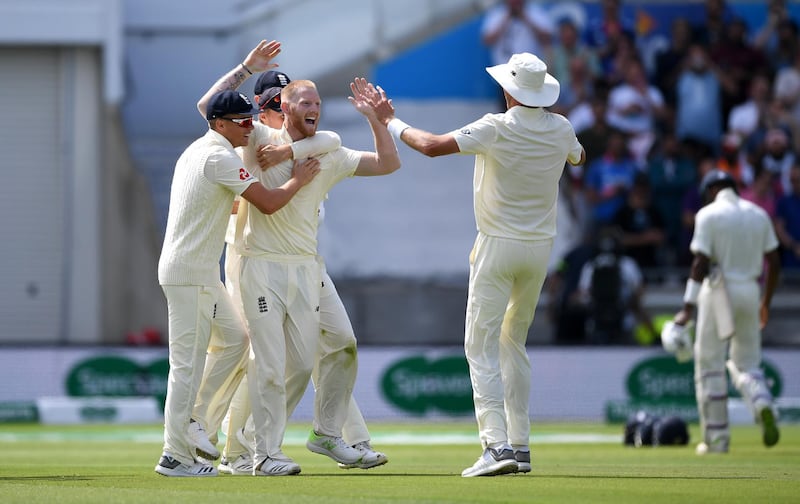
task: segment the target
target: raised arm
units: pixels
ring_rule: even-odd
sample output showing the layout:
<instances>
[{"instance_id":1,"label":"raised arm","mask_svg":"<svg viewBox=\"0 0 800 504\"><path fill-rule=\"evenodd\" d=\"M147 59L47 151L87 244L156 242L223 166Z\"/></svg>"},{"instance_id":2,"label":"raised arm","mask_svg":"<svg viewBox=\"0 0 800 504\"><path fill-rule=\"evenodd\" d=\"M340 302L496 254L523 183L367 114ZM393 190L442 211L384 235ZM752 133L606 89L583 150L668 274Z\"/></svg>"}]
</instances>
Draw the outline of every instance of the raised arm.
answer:
<instances>
[{"instance_id":1,"label":"raised arm","mask_svg":"<svg viewBox=\"0 0 800 504\"><path fill-rule=\"evenodd\" d=\"M375 109L381 105L391 106L385 96L380 93L373 85L362 78L357 78L350 84L352 96L348 98L358 111L367 118L369 124L373 134L375 148L375 152L363 152L355 172L356 176L373 176L390 174L398 169L401 165L399 155L395 143L385 125L378 117Z\"/></svg>"},{"instance_id":2,"label":"raised arm","mask_svg":"<svg viewBox=\"0 0 800 504\"><path fill-rule=\"evenodd\" d=\"M378 85L376 92L379 98L374 109L379 121L387 127L392 136L402 141L413 149L429 157L435 157L461 152L454 137L450 133L438 135L411 126L396 118L391 100L387 98L384 90Z\"/></svg>"},{"instance_id":3,"label":"raised arm","mask_svg":"<svg viewBox=\"0 0 800 504\"><path fill-rule=\"evenodd\" d=\"M279 66L269 62L281 52L281 43L274 40L270 41L262 40L247 56L244 61L232 69L215 82L197 103L197 107L200 114L205 118L206 114L207 103L214 94L221 91L236 89L248 78L254 74L268 70Z\"/></svg>"}]
</instances>

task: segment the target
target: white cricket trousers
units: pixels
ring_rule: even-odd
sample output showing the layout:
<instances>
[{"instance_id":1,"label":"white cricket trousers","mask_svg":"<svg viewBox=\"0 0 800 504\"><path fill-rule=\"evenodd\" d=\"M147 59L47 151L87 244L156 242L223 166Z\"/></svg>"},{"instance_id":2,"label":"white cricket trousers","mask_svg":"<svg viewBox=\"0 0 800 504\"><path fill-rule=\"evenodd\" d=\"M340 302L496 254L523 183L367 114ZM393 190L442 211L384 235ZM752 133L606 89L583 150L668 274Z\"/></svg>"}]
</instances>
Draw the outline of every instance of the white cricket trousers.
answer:
<instances>
[{"instance_id":1,"label":"white cricket trousers","mask_svg":"<svg viewBox=\"0 0 800 504\"><path fill-rule=\"evenodd\" d=\"M529 241L494 237L479 233L470 256L470 277L466 313L465 352L469 367L476 416L481 443L484 448L495 443L509 443L513 445L528 445L530 434L529 401L531 370L526 348L526 340L544 282L553 239Z\"/></svg>"},{"instance_id":2,"label":"white cricket trousers","mask_svg":"<svg viewBox=\"0 0 800 504\"><path fill-rule=\"evenodd\" d=\"M287 401L292 394L303 395L310 379L319 341L320 266L314 256L242 257L240 284L243 306L250 332L252 352L247 372L256 439L254 463L256 467L268 458L283 458L281 448L288 418Z\"/></svg>"},{"instance_id":3,"label":"white cricket trousers","mask_svg":"<svg viewBox=\"0 0 800 504\"><path fill-rule=\"evenodd\" d=\"M369 435L364 419L352 395L357 373L357 341L348 314L332 280L327 273L323 262L320 299L320 335L318 351L312 375L312 379L315 389L315 409L314 428L318 433L333 436L343 436L350 445L363 441L369 441ZM292 412L301 397L293 398Z\"/></svg>"},{"instance_id":4,"label":"white cricket trousers","mask_svg":"<svg viewBox=\"0 0 800 504\"><path fill-rule=\"evenodd\" d=\"M240 364L249 346L248 338L242 319L220 281L215 286L162 286L168 304L169 336L169 369L165 413L164 450L183 463L190 464L195 460L194 451L188 438L188 423L193 416L205 427L206 420L203 416L204 406ZM205 391L202 395L197 392L201 390Z\"/></svg>"},{"instance_id":5,"label":"white cricket trousers","mask_svg":"<svg viewBox=\"0 0 800 504\"><path fill-rule=\"evenodd\" d=\"M328 384L321 393L326 404L317 405L315 395L315 408L321 411L322 421L315 418L314 427L317 432L336 435L337 425L342 425L342 435L350 445L369 440L370 436L365 421L355 401L347 395L348 388L351 394L357 373L356 338L345 308L332 281L323 265L320 300L320 345L312 376L315 387L320 383ZM228 460L232 460L248 451L239 441L236 432L245 428L249 439L252 434L253 425L247 421L252 412L245 374L232 398L217 397L221 404L229 404L224 454ZM241 257L233 247L228 247L225 260L226 288L237 306L241 306L240 286L239 282ZM301 395L297 397L287 397L287 413L290 417L303 395ZM347 403L346 419L341 423L342 410ZM324 378L320 378L320 363L323 363ZM339 384L340 390L329 390L333 384ZM342 377L330 377L331 373ZM242 372L248 361L244 361Z\"/></svg>"},{"instance_id":6,"label":"white cricket trousers","mask_svg":"<svg viewBox=\"0 0 800 504\"><path fill-rule=\"evenodd\" d=\"M741 280L737 281L726 278L726 286L734 323L735 331L728 341L719 338L711 301L711 291L708 280L703 282L698 298L698 307L694 362L695 366L694 376L701 429L705 442L711 444L729 439L727 400L726 360L729 358L741 372L751 373L759 369L761 362L761 338L759 314L760 288L755 280Z\"/></svg>"}]
</instances>

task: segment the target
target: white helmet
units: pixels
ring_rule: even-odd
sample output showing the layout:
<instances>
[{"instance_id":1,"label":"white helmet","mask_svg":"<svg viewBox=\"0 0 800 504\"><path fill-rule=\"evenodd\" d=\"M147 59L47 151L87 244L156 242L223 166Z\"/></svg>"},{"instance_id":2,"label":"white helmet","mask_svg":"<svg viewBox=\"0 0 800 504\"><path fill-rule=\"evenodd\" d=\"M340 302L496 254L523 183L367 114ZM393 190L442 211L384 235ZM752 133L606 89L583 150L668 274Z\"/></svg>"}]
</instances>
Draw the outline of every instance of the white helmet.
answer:
<instances>
[{"instance_id":1,"label":"white helmet","mask_svg":"<svg viewBox=\"0 0 800 504\"><path fill-rule=\"evenodd\" d=\"M684 326L676 324L672 321L668 321L664 323L661 333L661 341L664 348L669 353L674 354L678 362L686 362L693 359L693 345L692 338L690 334L693 324L692 322Z\"/></svg>"}]
</instances>

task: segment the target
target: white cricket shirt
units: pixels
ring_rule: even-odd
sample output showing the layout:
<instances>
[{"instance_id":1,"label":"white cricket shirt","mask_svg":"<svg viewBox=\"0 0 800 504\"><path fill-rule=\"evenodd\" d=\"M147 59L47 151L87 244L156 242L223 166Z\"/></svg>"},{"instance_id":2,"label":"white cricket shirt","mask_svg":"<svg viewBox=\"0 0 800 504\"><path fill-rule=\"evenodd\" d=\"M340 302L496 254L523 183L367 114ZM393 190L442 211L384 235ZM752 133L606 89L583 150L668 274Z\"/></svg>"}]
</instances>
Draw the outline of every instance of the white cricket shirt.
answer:
<instances>
[{"instance_id":1,"label":"white cricket shirt","mask_svg":"<svg viewBox=\"0 0 800 504\"><path fill-rule=\"evenodd\" d=\"M317 156L320 162L320 171L311 182L299 190L286 206L270 215L266 215L249 205L247 222L244 228L244 248L241 254L252 256L266 255L281 256L295 256L300 255L313 256L317 255L317 234L319 223L318 213L320 205L331 188L340 181L353 175L361 158L361 152L341 147L333 151ZM259 169L255 154L257 145L266 144L282 145L291 142L291 138L285 128L278 130L264 127L254 129L247 147L242 151L245 164L264 186L271 188L279 187L291 178L291 172L294 161L290 160L264 170Z\"/></svg>"},{"instance_id":2,"label":"white cricket shirt","mask_svg":"<svg viewBox=\"0 0 800 504\"><path fill-rule=\"evenodd\" d=\"M194 142L183 152L176 164L172 182L166 231L158 266L158 276L160 285L216 285L220 280L219 262L223 249L226 229L235 195L240 194L256 181L244 167L243 163L228 140L217 132L211 130Z\"/></svg>"},{"instance_id":3,"label":"white cricket shirt","mask_svg":"<svg viewBox=\"0 0 800 504\"><path fill-rule=\"evenodd\" d=\"M478 231L491 236L528 240L546 239L555 237L558 183L568 157L574 164L580 160L582 148L569 121L564 117L539 108L516 106L502 114L490 114L452 133L462 154L476 154L474 173L474 209Z\"/></svg>"},{"instance_id":4,"label":"white cricket shirt","mask_svg":"<svg viewBox=\"0 0 800 504\"><path fill-rule=\"evenodd\" d=\"M733 189L725 188L718 193L714 201L699 210L696 216L695 229L690 248L693 253L702 253L719 265L726 279L736 281L758 279L763 269L763 254L778 248L778 242L769 216L761 207L739 197Z\"/></svg>"}]
</instances>

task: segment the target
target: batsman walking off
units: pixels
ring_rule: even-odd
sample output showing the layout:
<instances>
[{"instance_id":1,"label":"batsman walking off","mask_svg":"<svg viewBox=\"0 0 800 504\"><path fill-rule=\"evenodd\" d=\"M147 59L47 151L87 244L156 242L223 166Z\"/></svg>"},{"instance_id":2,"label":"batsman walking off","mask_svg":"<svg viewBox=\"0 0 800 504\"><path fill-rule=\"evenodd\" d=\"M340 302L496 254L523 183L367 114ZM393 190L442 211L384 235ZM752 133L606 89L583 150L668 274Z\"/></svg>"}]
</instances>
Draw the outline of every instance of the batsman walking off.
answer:
<instances>
[{"instance_id":1,"label":"batsman walking off","mask_svg":"<svg viewBox=\"0 0 800 504\"><path fill-rule=\"evenodd\" d=\"M733 383L751 409L756 421L761 427L765 446L770 447L778 442L779 436L772 396L761 368L761 330L767 323L770 303L778 282L780 263L777 238L768 214L758 206L739 197L734 179L724 171L714 169L704 176L699 191L708 204L697 212L695 230L690 246L694 258L684 297L684 308L675 315L674 323L684 327L697 309L694 381L703 441L696 447L699 455L728 452L730 440L728 417L726 366ZM766 260L768 270L762 292L758 282Z\"/></svg>"},{"instance_id":2,"label":"batsman walking off","mask_svg":"<svg viewBox=\"0 0 800 504\"><path fill-rule=\"evenodd\" d=\"M558 184L566 162L579 166L585 162L585 154L568 119L543 109L554 104L561 90L558 81L548 73L545 63L530 53L514 54L507 63L489 67L487 71L503 89L507 107L506 113L491 114L450 133L437 135L412 127L395 117L391 102L379 109L379 115L394 136L416 150L430 157L458 153L475 155L474 176L474 209L478 233L470 258L470 275L466 316L465 352L469 366L476 416L483 453L473 465L462 472L463 477L490 476L531 470L529 443L530 430L529 401L531 370L526 348L526 339L540 295L555 234Z\"/></svg>"}]
</instances>

